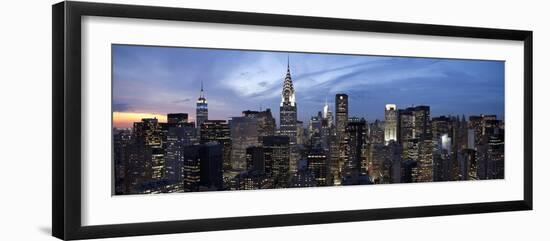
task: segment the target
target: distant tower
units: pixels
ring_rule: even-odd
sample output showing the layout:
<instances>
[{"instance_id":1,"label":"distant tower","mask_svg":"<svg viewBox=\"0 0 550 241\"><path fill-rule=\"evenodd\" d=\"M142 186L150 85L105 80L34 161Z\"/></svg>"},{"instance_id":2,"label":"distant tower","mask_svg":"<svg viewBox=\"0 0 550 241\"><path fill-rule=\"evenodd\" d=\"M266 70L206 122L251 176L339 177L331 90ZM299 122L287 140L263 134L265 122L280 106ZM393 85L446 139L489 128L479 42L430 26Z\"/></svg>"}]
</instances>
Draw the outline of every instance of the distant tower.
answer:
<instances>
[{"instance_id":1,"label":"distant tower","mask_svg":"<svg viewBox=\"0 0 550 241\"><path fill-rule=\"evenodd\" d=\"M384 134L384 138L386 146L390 141L396 141L397 139L397 122L398 118L396 105L394 104L387 104L385 107L385 113Z\"/></svg>"},{"instance_id":2,"label":"distant tower","mask_svg":"<svg viewBox=\"0 0 550 241\"><path fill-rule=\"evenodd\" d=\"M327 123L329 127L332 126L333 123L331 122L333 121L332 117L332 113L329 106L327 99L325 99L325 104L323 110L323 118L327 120Z\"/></svg>"},{"instance_id":3,"label":"distant tower","mask_svg":"<svg viewBox=\"0 0 550 241\"><path fill-rule=\"evenodd\" d=\"M208 106L206 98L204 96L203 83L201 80L201 86L200 95L197 101L196 106L196 125L199 130L201 126L204 121L208 120Z\"/></svg>"}]
</instances>

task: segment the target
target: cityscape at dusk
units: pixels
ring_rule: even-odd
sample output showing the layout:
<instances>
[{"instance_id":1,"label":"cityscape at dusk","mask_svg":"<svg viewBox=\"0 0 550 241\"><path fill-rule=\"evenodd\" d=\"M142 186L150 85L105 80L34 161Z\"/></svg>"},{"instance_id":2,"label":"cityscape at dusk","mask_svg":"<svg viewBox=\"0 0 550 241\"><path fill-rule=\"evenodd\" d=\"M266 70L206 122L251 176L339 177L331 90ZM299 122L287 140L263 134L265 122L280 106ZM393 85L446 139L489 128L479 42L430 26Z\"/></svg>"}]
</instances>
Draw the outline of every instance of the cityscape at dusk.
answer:
<instances>
[{"instance_id":1,"label":"cityscape at dusk","mask_svg":"<svg viewBox=\"0 0 550 241\"><path fill-rule=\"evenodd\" d=\"M496 179L504 179L504 62L496 61L282 52L122 45L112 45L112 86L114 195L285 188Z\"/></svg>"}]
</instances>

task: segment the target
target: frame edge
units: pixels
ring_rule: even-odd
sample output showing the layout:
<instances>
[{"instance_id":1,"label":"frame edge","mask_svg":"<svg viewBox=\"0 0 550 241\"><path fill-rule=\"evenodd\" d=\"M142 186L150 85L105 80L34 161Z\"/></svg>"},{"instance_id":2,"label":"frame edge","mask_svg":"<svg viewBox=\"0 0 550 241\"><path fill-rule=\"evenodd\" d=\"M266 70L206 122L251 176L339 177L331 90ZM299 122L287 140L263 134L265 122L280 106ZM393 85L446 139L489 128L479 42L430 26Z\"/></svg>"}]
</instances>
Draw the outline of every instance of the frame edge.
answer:
<instances>
[{"instance_id":1,"label":"frame edge","mask_svg":"<svg viewBox=\"0 0 550 241\"><path fill-rule=\"evenodd\" d=\"M122 5L101 3L71 2L63 2L52 5L52 174L52 236L65 240L179 233L302 225L425 217L510 211L533 210L532 166L532 31L506 30L452 26L327 18L304 16L289 16L285 15L174 8L155 6ZM258 19L256 24L247 24L271 26L272 21L278 22L279 26L292 25L291 21L303 19L300 27L310 28L314 25L324 21L332 23L323 25L323 29L338 29L344 24L353 24L345 30L355 31L366 31L361 23L370 23L371 32L389 32L439 36L451 36L480 38L520 40L524 42L524 93L525 97L524 156L524 200L487 203L479 203L364 210L351 210L317 213L301 213L277 215L157 222L88 226L81 226L81 206L80 191L80 159L75 159L80 153L80 116L76 111L80 111L80 57L80 15L90 15L177 20L183 18L201 22L222 22L230 18L231 13L236 15L234 21L238 22L247 21L248 17L265 15L265 18ZM177 11L189 13L186 17L179 16L172 14L161 18L162 12ZM380 28L386 24L393 26L389 30ZM213 15L221 15L216 18L208 19ZM209 13L201 17L199 12ZM286 21L280 17L289 17ZM152 11L144 11L151 7ZM422 30L423 26L430 29Z\"/></svg>"},{"instance_id":2,"label":"frame edge","mask_svg":"<svg viewBox=\"0 0 550 241\"><path fill-rule=\"evenodd\" d=\"M64 1L56 4L52 5L52 112L52 203L52 236L62 239L65 239L65 215L64 184L65 180L64 175L64 129L64 71L65 51L64 47L65 43L65 35L64 31L65 23L64 19L65 5Z\"/></svg>"}]
</instances>

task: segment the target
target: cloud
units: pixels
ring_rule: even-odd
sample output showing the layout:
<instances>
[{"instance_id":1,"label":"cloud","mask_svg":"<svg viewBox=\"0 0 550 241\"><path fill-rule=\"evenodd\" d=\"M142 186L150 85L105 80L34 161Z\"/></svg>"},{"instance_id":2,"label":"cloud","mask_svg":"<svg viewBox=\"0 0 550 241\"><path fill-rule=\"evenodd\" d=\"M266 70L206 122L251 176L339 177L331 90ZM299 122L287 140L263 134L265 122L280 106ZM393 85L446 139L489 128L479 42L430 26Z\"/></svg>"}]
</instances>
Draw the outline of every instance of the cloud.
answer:
<instances>
[{"instance_id":1,"label":"cloud","mask_svg":"<svg viewBox=\"0 0 550 241\"><path fill-rule=\"evenodd\" d=\"M125 103L113 103L112 108L113 112L131 112L133 109L129 104Z\"/></svg>"},{"instance_id":2,"label":"cloud","mask_svg":"<svg viewBox=\"0 0 550 241\"><path fill-rule=\"evenodd\" d=\"M173 101L172 103L177 103L175 104L184 103L191 101L190 98L184 98L186 99L181 99Z\"/></svg>"}]
</instances>

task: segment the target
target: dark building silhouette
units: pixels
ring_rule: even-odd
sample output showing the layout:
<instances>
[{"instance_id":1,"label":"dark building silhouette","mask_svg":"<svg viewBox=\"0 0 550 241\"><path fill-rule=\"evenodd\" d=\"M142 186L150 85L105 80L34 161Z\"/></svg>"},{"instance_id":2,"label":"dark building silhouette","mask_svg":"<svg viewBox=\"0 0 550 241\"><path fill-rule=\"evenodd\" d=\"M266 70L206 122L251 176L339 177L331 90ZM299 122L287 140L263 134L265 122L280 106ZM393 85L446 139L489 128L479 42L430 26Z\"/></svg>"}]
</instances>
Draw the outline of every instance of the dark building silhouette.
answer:
<instances>
[{"instance_id":1,"label":"dark building silhouette","mask_svg":"<svg viewBox=\"0 0 550 241\"><path fill-rule=\"evenodd\" d=\"M186 192L193 191L199 191L203 188L206 190L223 190L223 181L222 162L223 148L221 144L215 143L209 143L205 144L195 145L185 147L184 154L184 189Z\"/></svg>"}]
</instances>

